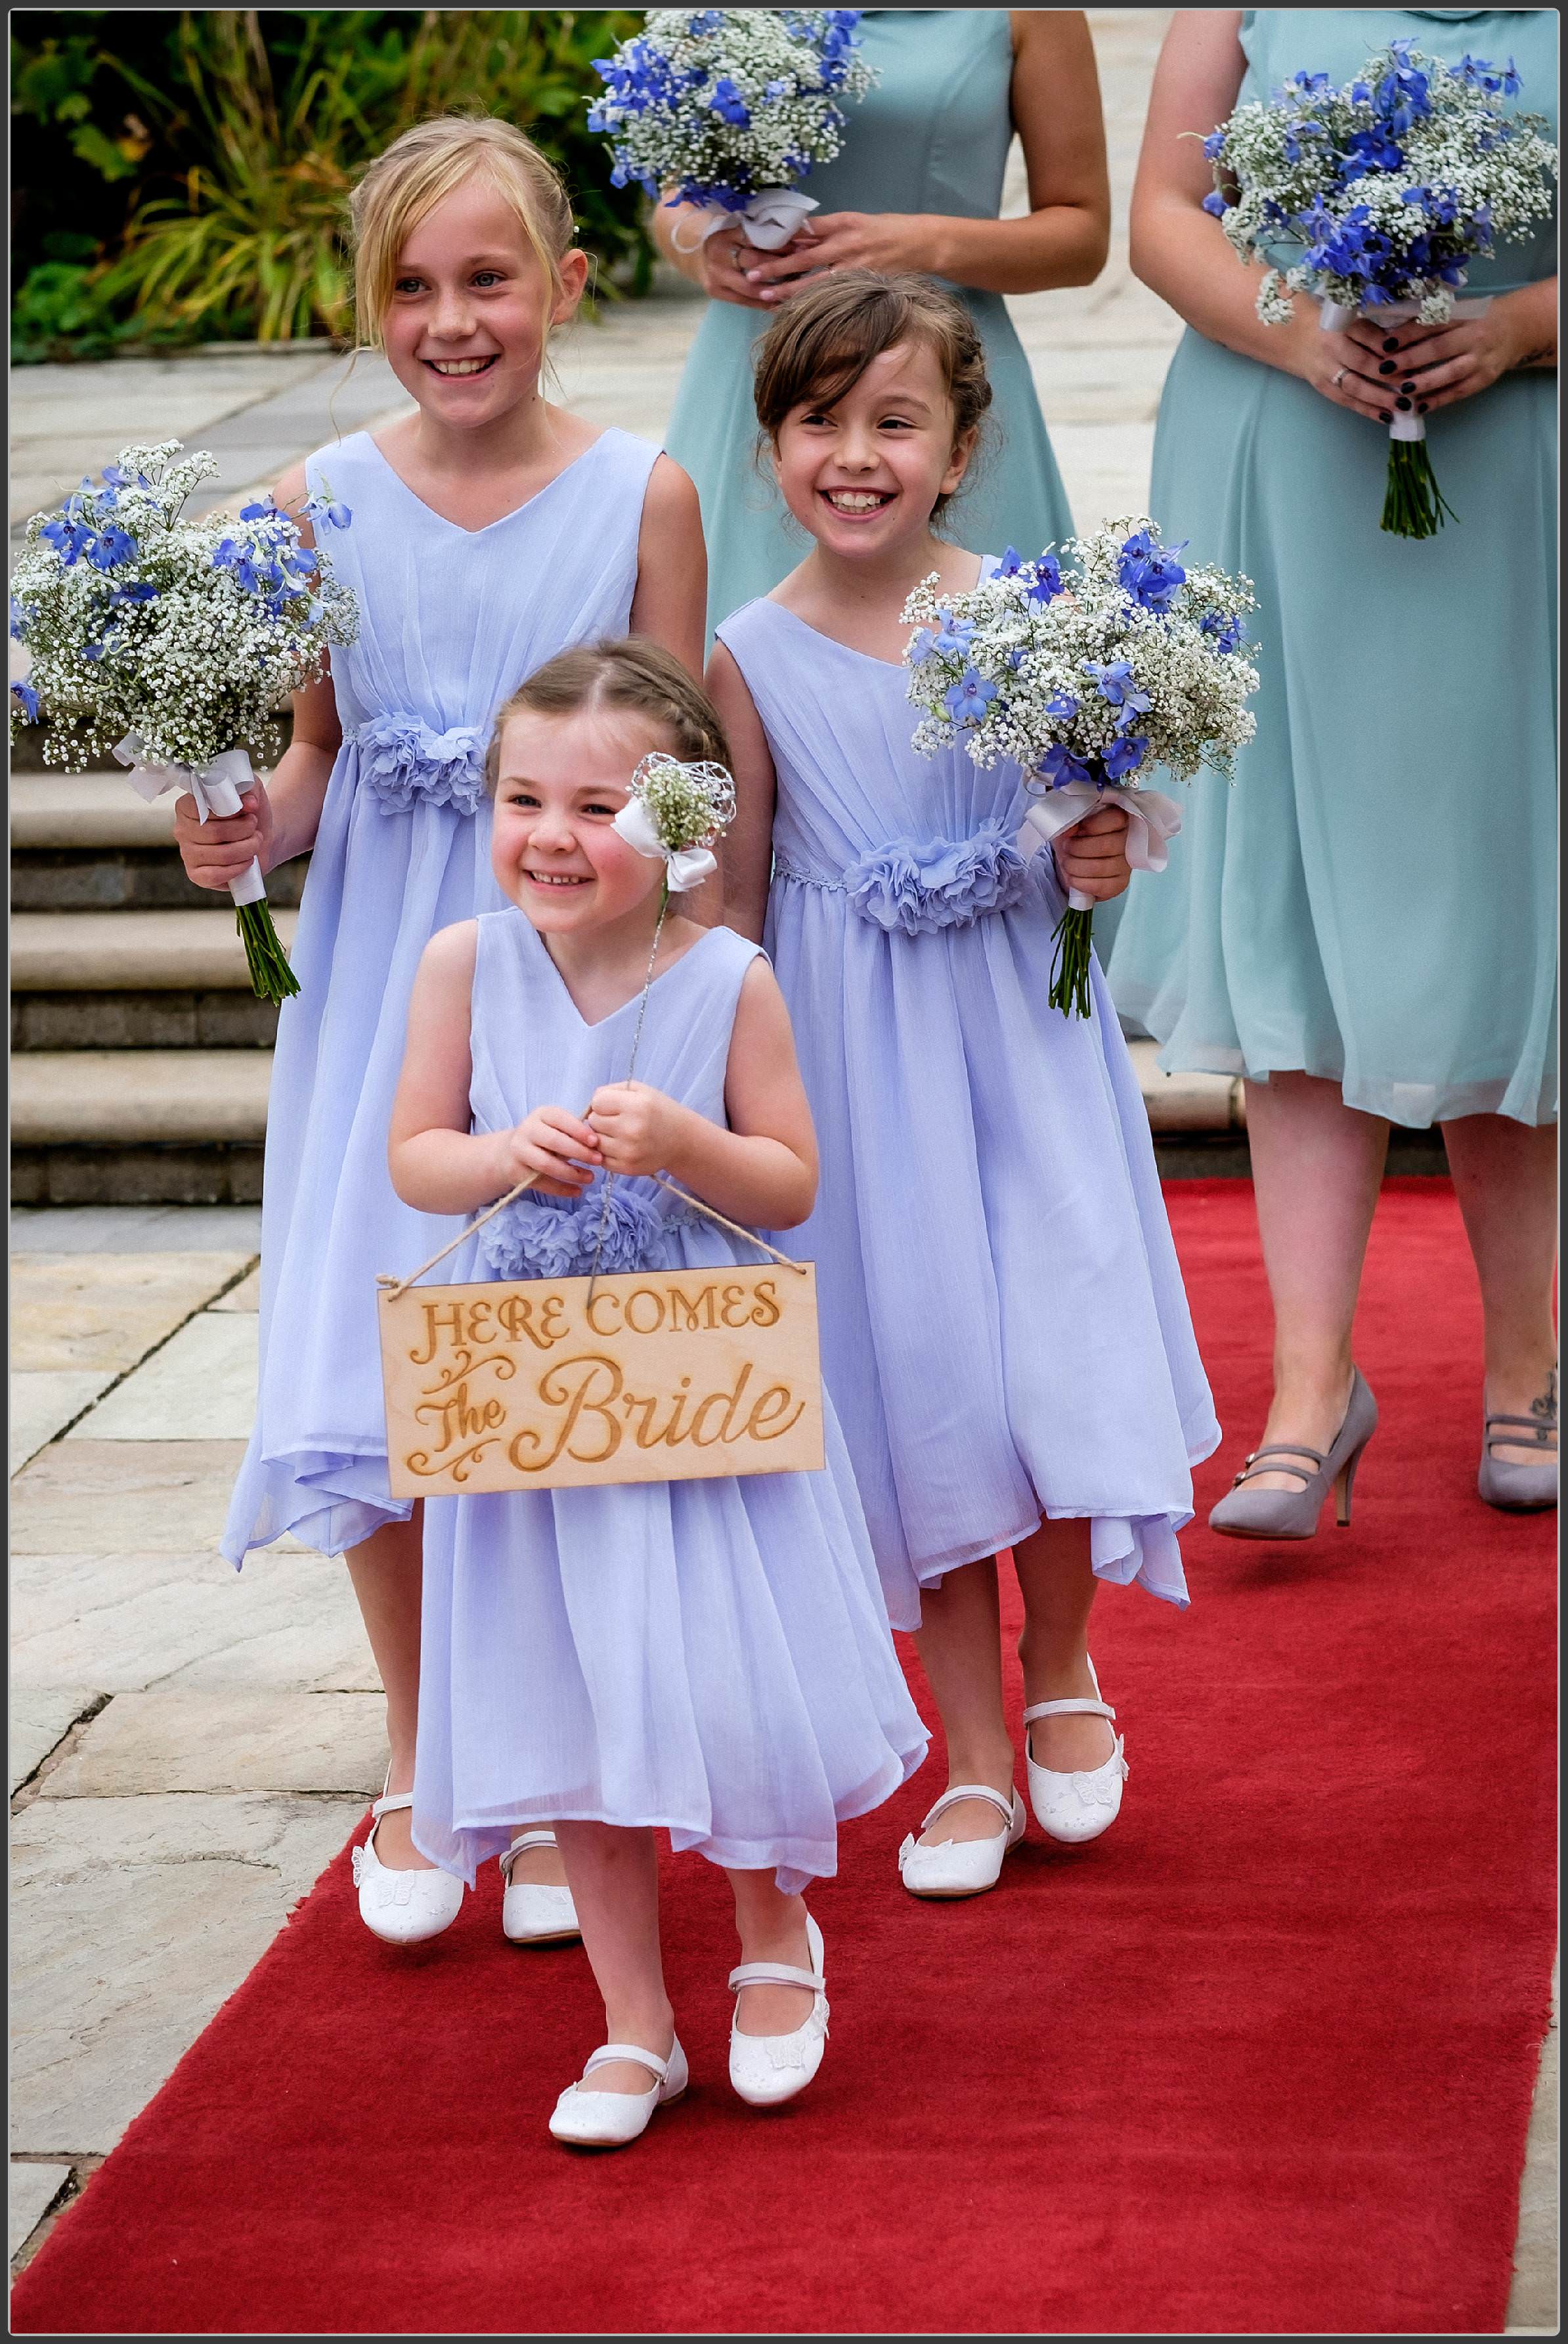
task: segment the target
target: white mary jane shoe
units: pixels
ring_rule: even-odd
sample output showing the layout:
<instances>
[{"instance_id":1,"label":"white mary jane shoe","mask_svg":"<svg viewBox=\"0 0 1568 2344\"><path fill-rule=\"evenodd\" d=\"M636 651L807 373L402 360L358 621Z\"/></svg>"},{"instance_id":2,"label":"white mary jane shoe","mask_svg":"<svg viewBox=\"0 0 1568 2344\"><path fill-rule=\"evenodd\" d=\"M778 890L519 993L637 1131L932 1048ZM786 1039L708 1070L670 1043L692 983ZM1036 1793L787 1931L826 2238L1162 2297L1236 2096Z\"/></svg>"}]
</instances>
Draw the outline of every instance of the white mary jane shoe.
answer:
<instances>
[{"instance_id":1,"label":"white mary jane shoe","mask_svg":"<svg viewBox=\"0 0 1568 2344\"><path fill-rule=\"evenodd\" d=\"M812 2080L820 2066L828 2032L829 2007L825 1996L824 1939L816 1921L807 1915L806 1930L812 1969L768 1962L744 1963L732 1971L727 1983L734 1995L751 1985L779 1984L810 1989L814 1995L813 2007L800 2027L786 2035L759 2036L743 2034L733 2018L729 2059L730 2080L738 2096L752 2107L776 2107L795 2096Z\"/></svg>"},{"instance_id":2,"label":"white mary jane shoe","mask_svg":"<svg viewBox=\"0 0 1568 2344\"><path fill-rule=\"evenodd\" d=\"M1088 1664L1096 1697L1055 1700L1027 1706L1025 1711L1027 1771L1032 1808L1042 1829L1057 1842L1071 1844L1086 1843L1100 1835L1118 1816L1128 1768L1124 1754L1124 1738L1113 1733L1113 1753L1097 1769L1064 1773L1039 1765L1033 1759L1028 1729L1034 1721L1052 1715L1086 1714L1101 1716L1114 1724L1116 1712L1101 1699L1092 1660Z\"/></svg>"},{"instance_id":3,"label":"white mary jane shoe","mask_svg":"<svg viewBox=\"0 0 1568 2344\"><path fill-rule=\"evenodd\" d=\"M570 1886L545 1884L514 1883L511 1874L517 1858L527 1850L539 1846L557 1846L553 1831L537 1828L519 1834L499 1864L504 1886L502 1918L503 1935L513 1944L543 1944L565 1942L579 1937L581 1933Z\"/></svg>"},{"instance_id":4,"label":"white mary jane shoe","mask_svg":"<svg viewBox=\"0 0 1568 2344\"><path fill-rule=\"evenodd\" d=\"M1008 1798L986 1784L954 1785L931 1809L919 1829L924 1833L946 1809L965 1800L980 1800L992 1804L1004 1818L1004 1829L990 1837L922 1845L915 1835L905 1837L897 1858L904 1886L913 1894L932 1898L956 1898L980 1894L996 1886L1006 1854L1024 1837L1027 1814L1015 1788Z\"/></svg>"},{"instance_id":5,"label":"white mary jane shoe","mask_svg":"<svg viewBox=\"0 0 1568 2344\"><path fill-rule=\"evenodd\" d=\"M567 2145L586 2147L611 2148L628 2145L644 2131L655 2108L679 2097L686 2090L690 2076L685 2056L677 2038L667 2059L662 2059L640 2046L611 2043L595 2051L586 2064L582 2080L570 2086L560 2096L548 2126L553 2137ZM651 2090L642 2095L596 2091L587 2087L587 2079L598 2067L618 2061L632 2062L647 2069L654 2079Z\"/></svg>"},{"instance_id":6,"label":"white mary jane shoe","mask_svg":"<svg viewBox=\"0 0 1568 2344\"><path fill-rule=\"evenodd\" d=\"M352 1869L362 1923L378 1937L389 1944L412 1945L443 1933L458 1916L464 1891L462 1881L438 1868L392 1870L381 1864L375 1852L376 1827L384 1813L412 1809L412 1793L390 1795L385 1792L371 1806L372 1830L366 1842L352 1851Z\"/></svg>"}]
</instances>

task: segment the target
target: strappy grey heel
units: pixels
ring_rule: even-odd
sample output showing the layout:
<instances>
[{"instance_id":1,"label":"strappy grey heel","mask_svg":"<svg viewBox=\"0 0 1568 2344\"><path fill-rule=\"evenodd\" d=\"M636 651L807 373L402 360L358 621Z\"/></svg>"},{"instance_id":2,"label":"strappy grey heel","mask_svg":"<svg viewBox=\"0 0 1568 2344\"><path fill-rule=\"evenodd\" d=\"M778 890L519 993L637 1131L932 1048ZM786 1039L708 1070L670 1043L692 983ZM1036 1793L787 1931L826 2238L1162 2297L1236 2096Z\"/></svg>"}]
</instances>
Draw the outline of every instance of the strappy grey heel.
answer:
<instances>
[{"instance_id":1,"label":"strappy grey heel","mask_svg":"<svg viewBox=\"0 0 1568 2344\"><path fill-rule=\"evenodd\" d=\"M1331 1487L1335 1494L1337 1523L1342 1528L1350 1524L1352 1487L1360 1459L1379 1421L1375 1399L1359 1369L1353 1368L1351 1393L1344 1419L1327 1456L1301 1442L1273 1443L1249 1454L1229 1492L1209 1513L1209 1527L1226 1535L1269 1540L1309 1539L1316 1533L1321 1507ZM1263 1490L1245 1485L1270 1473L1289 1473L1304 1484L1300 1490ZM1314 1461L1311 1472L1296 1460L1305 1458Z\"/></svg>"},{"instance_id":2,"label":"strappy grey heel","mask_svg":"<svg viewBox=\"0 0 1568 2344\"><path fill-rule=\"evenodd\" d=\"M1554 1444L1557 1430L1557 1409L1554 1402L1549 1417L1491 1414L1484 1419L1483 1441L1478 1474L1478 1492L1492 1507L1507 1510L1544 1510L1558 1505L1559 1487L1558 1459L1554 1446L1537 1461L1523 1463L1499 1459L1493 1452L1496 1449L1537 1447L1546 1452L1549 1443Z\"/></svg>"}]
</instances>

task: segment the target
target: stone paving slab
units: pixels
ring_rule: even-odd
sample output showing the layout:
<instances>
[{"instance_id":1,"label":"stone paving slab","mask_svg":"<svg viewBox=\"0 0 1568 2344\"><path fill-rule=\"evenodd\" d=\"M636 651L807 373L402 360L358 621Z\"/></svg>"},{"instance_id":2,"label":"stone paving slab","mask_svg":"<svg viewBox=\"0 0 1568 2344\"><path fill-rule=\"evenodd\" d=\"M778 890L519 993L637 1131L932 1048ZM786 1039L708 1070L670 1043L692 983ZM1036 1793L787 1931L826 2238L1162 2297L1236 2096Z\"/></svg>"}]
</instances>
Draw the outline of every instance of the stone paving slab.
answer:
<instances>
[{"instance_id":1,"label":"stone paving slab","mask_svg":"<svg viewBox=\"0 0 1568 2344\"><path fill-rule=\"evenodd\" d=\"M35 1253L13 1260L11 1282L11 1359L14 1369L32 1372L86 1368L125 1372L243 1272L253 1257L245 1252L194 1252L157 1254Z\"/></svg>"},{"instance_id":2,"label":"stone paving slab","mask_svg":"<svg viewBox=\"0 0 1568 2344\"><path fill-rule=\"evenodd\" d=\"M98 1398L114 1380L114 1369L76 1369L13 1373L9 1385L8 1471L13 1476Z\"/></svg>"},{"instance_id":3,"label":"stone paving slab","mask_svg":"<svg viewBox=\"0 0 1568 2344\"><path fill-rule=\"evenodd\" d=\"M50 1687L90 1685L98 1692L230 1687L310 1692L374 1692L379 1683L344 1562L298 1549L256 1554L240 1573L213 1551L193 1555L18 1555L13 1561L11 1582L11 1679L14 1696L45 1703L44 1717L52 1719ZM37 1749L24 1774L59 1740L63 1726ZM81 1713L91 1695L78 1701L65 1723Z\"/></svg>"},{"instance_id":4,"label":"stone paving slab","mask_svg":"<svg viewBox=\"0 0 1568 2344\"><path fill-rule=\"evenodd\" d=\"M221 1312L258 1312L260 1295L260 1271L258 1264L240 1283L227 1293L214 1299L209 1308Z\"/></svg>"},{"instance_id":5,"label":"stone paving slab","mask_svg":"<svg viewBox=\"0 0 1568 2344\"><path fill-rule=\"evenodd\" d=\"M364 1810L363 1799L159 1796L34 1801L12 1824L12 2149L68 2157L107 2152L273 1939L289 1910L342 1846Z\"/></svg>"},{"instance_id":6,"label":"stone paving slab","mask_svg":"<svg viewBox=\"0 0 1568 2344\"><path fill-rule=\"evenodd\" d=\"M217 1551L234 1481L244 1454L243 1440L62 1441L46 1450L17 1475L10 1489L12 1554L187 1556ZM290 1539L267 1549L268 1555L303 1551Z\"/></svg>"},{"instance_id":7,"label":"stone paving slab","mask_svg":"<svg viewBox=\"0 0 1568 2344\"><path fill-rule=\"evenodd\" d=\"M13 1662L9 1712L9 1788L12 1794L35 1773L42 1762L99 1697L96 1688L57 1682L29 1683L24 1681Z\"/></svg>"},{"instance_id":8,"label":"stone paving slab","mask_svg":"<svg viewBox=\"0 0 1568 2344\"><path fill-rule=\"evenodd\" d=\"M138 1206L13 1207L10 1222L10 1249L15 1277L16 1258L40 1252L163 1253L205 1250L238 1250L254 1258L260 1245L261 1216L260 1207L149 1205Z\"/></svg>"},{"instance_id":9,"label":"stone paving slab","mask_svg":"<svg viewBox=\"0 0 1568 2344\"><path fill-rule=\"evenodd\" d=\"M1514 2263L1514 2278L1506 2313L1507 2333L1560 2333L1559 2268L1560 2195L1559 2156L1560 2075L1560 1977L1554 1966L1553 1985L1553 2016L1543 2052L1528 2133Z\"/></svg>"},{"instance_id":10,"label":"stone paving slab","mask_svg":"<svg viewBox=\"0 0 1568 2344\"><path fill-rule=\"evenodd\" d=\"M72 2169L69 2166L46 2162L15 2161L10 2167L8 2215L9 2257L15 2257L68 2178Z\"/></svg>"},{"instance_id":11,"label":"stone paving slab","mask_svg":"<svg viewBox=\"0 0 1568 2344\"><path fill-rule=\"evenodd\" d=\"M303 1693L231 1688L121 1693L84 1729L74 1745L42 1778L35 1805L86 1798L132 1799L175 1793L305 1793L372 1795L381 1788L386 1764L385 1711L379 1694L337 1692Z\"/></svg>"},{"instance_id":12,"label":"stone paving slab","mask_svg":"<svg viewBox=\"0 0 1568 2344\"><path fill-rule=\"evenodd\" d=\"M66 1437L71 1441L248 1440L255 1417L258 1339L255 1315L203 1311L182 1326L167 1343L113 1389Z\"/></svg>"}]
</instances>

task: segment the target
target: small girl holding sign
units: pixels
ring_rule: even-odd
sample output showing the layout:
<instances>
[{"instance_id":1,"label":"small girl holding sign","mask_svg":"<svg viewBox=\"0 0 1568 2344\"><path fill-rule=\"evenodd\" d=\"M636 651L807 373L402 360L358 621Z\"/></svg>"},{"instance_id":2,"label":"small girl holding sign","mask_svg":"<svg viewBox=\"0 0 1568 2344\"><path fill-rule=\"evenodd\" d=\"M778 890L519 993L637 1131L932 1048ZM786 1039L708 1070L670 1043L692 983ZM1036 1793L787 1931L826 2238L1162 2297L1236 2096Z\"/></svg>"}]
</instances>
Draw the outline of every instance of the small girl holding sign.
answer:
<instances>
[{"instance_id":1,"label":"small girl holding sign","mask_svg":"<svg viewBox=\"0 0 1568 2344\"><path fill-rule=\"evenodd\" d=\"M1016 765L979 770L959 748L917 755L906 685L905 601L934 572L938 592L971 589L995 564L933 532L969 465L990 396L981 346L962 305L923 279L845 270L792 301L758 345L757 411L786 505L815 545L785 581L721 624L708 679L734 745L741 808L726 850L727 914L744 933L768 936L824 1152L823 1183L801 1247L818 1262L824 1380L843 1420L894 1625L914 1629L946 1733L950 1787L899 1857L905 1889L938 1898L988 1890L1027 1824L1002 1702L996 1552L1010 1546L1023 1594L1027 1780L1041 1828L1062 1842L1095 1837L1118 1813L1127 1764L1089 1659L1086 1632L1098 1579L1137 1582L1179 1606L1188 1600L1176 1533L1191 1516L1190 1469L1219 1439L1165 1216L1139 1086L1097 972L1093 1018L1067 1018L1047 1005L1063 886L1024 820L1030 802ZM1104 808L1054 848L1063 882L1103 899L1127 885L1124 813Z\"/></svg>"},{"instance_id":2,"label":"small girl holding sign","mask_svg":"<svg viewBox=\"0 0 1568 2344\"><path fill-rule=\"evenodd\" d=\"M414 1816L417 1845L466 1880L521 1827L552 1819L611 2038L559 2102L550 2128L563 2142L608 2147L632 2140L687 2080L660 1965L654 1827L729 1871L741 1945L730 2066L734 2088L755 2106L788 2099L816 2072L826 2031L823 1939L800 1892L835 1866L836 1823L884 1801L922 1760L926 1738L902 1681L844 1446L828 1413L825 1470L541 1490L427 1500L423 1642ZM389 1157L394 1187L421 1212L471 1215L528 1181L469 1241L460 1276L565 1278L611 1271L750 1267L752 1249L652 1176L665 1174L733 1223L788 1228L807 1217L817 1187L815 1146L782 995L760 950L726 928L705 929L664 906L713 867L703 851L671 853L645 818L643 773L673 763L710 836L723 824L729 785L717 717L677 661L634 638L564 652L538 670L500 712L491 753L494 875L513 907L442 930L426 949L415 984Z\"/></svg>"}]
</instances>

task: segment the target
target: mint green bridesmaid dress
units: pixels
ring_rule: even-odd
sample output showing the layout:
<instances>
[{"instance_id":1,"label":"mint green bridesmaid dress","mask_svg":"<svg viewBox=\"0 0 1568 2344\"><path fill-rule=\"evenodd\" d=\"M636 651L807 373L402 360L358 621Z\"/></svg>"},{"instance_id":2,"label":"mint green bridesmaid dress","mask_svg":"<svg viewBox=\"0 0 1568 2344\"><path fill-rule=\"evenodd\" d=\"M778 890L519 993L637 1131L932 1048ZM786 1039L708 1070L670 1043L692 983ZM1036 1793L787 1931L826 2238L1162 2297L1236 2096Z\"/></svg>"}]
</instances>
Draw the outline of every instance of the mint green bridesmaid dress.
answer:
<instances>
[{"instance_id":1,"label":"mint green bridesmaid dress","mask_svg":"<svg viewBox=\"0 0 1568 2344\"><path fill-rule=\"evenodd\" d=\"M817 167L802 185L824 211L925 213L973 217L996 217L1010 140L1011 32L1007 11L956 10L869 10L859 26L865 56L880 71L880 84L861 104L849 106L842 151L834 163ZM752 396L752 347L772 313L712 301L688 359L664 444L698 485L708 551L710 627L776 585L802 560L810 541L786 514L768 471L755 462L757 428ZM946 532L977 552L1034 552L1071 534L1071 518L1025 355L1001 296L958 287L986 344L994 402L979 460L946 517Z\"/></svg>"},{"instance_id":2,"label":"mint green bridesmaid dress","mask_svg":"<svg viewBox=\"0 0 1568 2344\"><path fill-rule=\"evenodd\" d=\"M1239 758L1234 786L1201 774L1184 799L1186 821L1164 875L1134 875L1108 971L1117 1007L1160 1039L1165 1067L1266 1076L1292 1069L1340 1082L1347 1104L1411 1127L1493 1111L1531 1126L1553 1120L1556 1005L1555 582L1557 505L1554 372L1519 372L1429 418L1429 453L1455 519L1431 541L1404 541L1381 531L1387 434L1288 376L1189 331L1174 355L1163 393L1153 460L1151 507L1168 541L1252 577L1259 595L1257 739ZM1518 63L1522 107L1556 119L1555 11L1291 10L1248 12L1240 33L1249 65L1240 99L1264 98L1300 67L1345 80L1392 36L1451 63L1465 54ZM1556 220L1471 269L1469 294L1500 293L1553 273Z\"/></svg>"}]
</instances>

